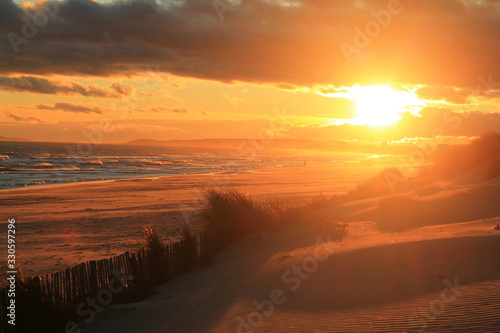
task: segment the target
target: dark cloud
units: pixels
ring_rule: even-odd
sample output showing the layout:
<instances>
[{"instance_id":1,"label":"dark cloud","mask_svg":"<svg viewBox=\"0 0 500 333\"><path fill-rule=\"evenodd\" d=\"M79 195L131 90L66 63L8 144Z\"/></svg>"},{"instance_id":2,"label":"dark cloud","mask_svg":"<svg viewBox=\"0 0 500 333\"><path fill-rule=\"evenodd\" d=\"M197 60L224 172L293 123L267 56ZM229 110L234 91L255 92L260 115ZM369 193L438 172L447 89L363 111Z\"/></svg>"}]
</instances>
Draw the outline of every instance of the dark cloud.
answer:
<instances>
[{"instance_id":1,"label":"dark cloud","mask_svg":"<svg viewBox=\"0 0 500 333\"><path fill-rule=\"evenodd\" d=\"M95 105L83 105L64 102L59 102L52 105L39 104L32 106L27 106L17 105L16 107L20 109L26 109L30 110L34 109L41 110L54 110L77 113L84 113L88 114L92 113L97 114L102 114L106 111L105 109ZM149 107L151 108L139 109L135 109L135 111L140 112L172 113L181 114L187 114L190 112L188 108L162 107Z\"/></svg>"},{"instance_id":2,"label":"dark cloud","mask_svg":"<svg viewBox=\"0 0 500 333\"><path fill-rule=\"evenodd\" d=\"M189 112L190 111L186 108L181 108L163 107L153 107L151 108L143 111L162 112L170 112L180 114L188 114Z\"/></svg>"},{"instance_id":3,"label":"dark cloud","mask_svg":"<svg viewBox=\"0 0 500 333\"><path fill-rule=\"evenodd\" d=\"M10 113L8 113L7 116L8 118L12 118L13 119L17 122L31 124L51 124L55 122L53 122L44 120L38 117L32 116L25 117L17 115Z\"/></svg>"},{"instance_id":4,"label":"dark cloud","mask_svg":"<svg viewBox=\"0 0 500 333\"><path fill-rule=\"evenodd\" d=\"M78 113L82 113L91 114L89 113L101 114L105 112L102 108L95 106L87 106L61 102L62 103L56 103L53 105L46 105L40 104L35 106L39 110L55 110L69 112Z\"/></svg>"},{"instance_id":5,"label":"dark cloud","mask_svg":"<svg viewBox=\"0 0 500 333\"><path fill-rule=\"evenodd\" d=\"M30 76L10 77L0 76L0 89L8 91L13 91L33 93L44 94L67 95L79 95L87 97L117 98L131 94L132 86L125 86L119 83L113 83L108 90L100 87L92 85L85 86L74 82L67 82L55 80L50 80L43 78Z\"/></svg>"},{"instance_id":6,"label":"dark cloud","mask_svg":"<svg viewBox=\"0 0 500 333\"><path fill-rule=\"evenodd\" d=\"M130 85L126 86L116 82L112 84L110 88L115 91L116 91L117 94L122 95L130 95L132 91L132 87Z\"/></svg>"},{"instance_id":7,"label":"dark cloud","mask_svg":"<svg viewBox=\"0 0 500 333\"><path fill-rule=\"evenodd\" d=\"M500 15L498 1L448 0L401 0L400 13L388 16L378 15L379 32L374 14L387 9L391 0L357 1L353 0L329 1L319 0L295 1L300 6L285 6L285 1L244 0L231 11L225 12L222 23L212 1L203 0L171 1L159 4L152 0L132 0L101 4L88 0L68 0L59 4L57 13L31 37L18 44L19 52L15 52L7 37L0 46L0 73L50 74L110 76L145 72L158 65L161 71L178 75L224 81L271 82L283 87L320 84L344 85L394 82L476 88L479 75L491 75L500 81L500 42ZM2 0L0 4L0 35L5 36L11 32L22 37L23 17L32 18L34 11L22 10L9 0ZM348 45L354 52L347 61L340 45ZM368 38L355 31L356 26L363 32L367 28L374 28Z\"/></svg>"},{"instance_id":8,"label":"dark cloud","mask_svg":"<svg viewBox=\"0 0 500 333\"><path fill-rule=\"evenodd\" d=\"M14 115L15 114L8 114L7 116L10 118L14 119L16 121L23 121L24 119L23 117Z\"/></svg>"}]
</instances>

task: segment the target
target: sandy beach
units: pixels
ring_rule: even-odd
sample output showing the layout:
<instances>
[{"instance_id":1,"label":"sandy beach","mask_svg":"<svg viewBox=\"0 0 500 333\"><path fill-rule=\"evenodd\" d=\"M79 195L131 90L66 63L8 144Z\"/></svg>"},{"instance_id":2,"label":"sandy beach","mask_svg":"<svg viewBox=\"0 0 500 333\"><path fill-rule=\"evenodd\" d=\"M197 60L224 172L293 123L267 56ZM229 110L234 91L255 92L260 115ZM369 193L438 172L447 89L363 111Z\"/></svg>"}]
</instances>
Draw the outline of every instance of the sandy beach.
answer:
<instances>
[{"instance_id":1,"label":"sandy beach","mask_svg":"<svg viewBox=\"0 0 500 333\"><path fill-rule=\"evenodd\" d=\"M245 237L217 254L210 266L175 278L156 288L156 294L140 302L109 306L88 322L82 320L77 326L85 332L414 332L500 332L500 232L493 227L500 222L500 209L497 204L500 188L500 178L485 180L475 171L475 178L467 174L447 181L433 177L412 184L401 194L346 202L339 205L328 205L314 212L304 223ZM394 160L377 160L317 167L279 169L222 175L195 175L33 187L0 192L0 198L5 213L19 221L19 250L28 271L49 272L76 264L82 261L100 259L138 247L140 226L149 222L166 235L174 235L185 221L193 231L202 227L197 212L201 206L201 192L212 189L233 188L257 198L276 198L303 203L320 192L326 195L346 193L358 184L394 164ZM344 223L349 234L341 240L331 239L334 223ZM404 229L393 228L404 224Z\"/></svg>"},{"instance_id":2,"label":"sandy beach","mask_svg":"<svg viewBox=\"0 0 500 333\"><path fill-rule=\"evenodd\" d=\"M5 219L15 218L18 225L18 261L26 274L44 274L60 270L90 260L97 260L137 249L141 238L141 226L148 223L157 228L166 242L178 234L180 225L187 222L192 230L196 231L200 228L198 211L204 206L204 191L231 188L247 193L258 199L278 198L298 202L310 201L311 197L320 193L326 195L341 194L353 189L359 183L395 163L395 158L376 158L363 161L325 166L274 169L232 174L170 176L150 179L136 179L39 186L0 191L0 203Z\"/></svg>"}]
</instances>

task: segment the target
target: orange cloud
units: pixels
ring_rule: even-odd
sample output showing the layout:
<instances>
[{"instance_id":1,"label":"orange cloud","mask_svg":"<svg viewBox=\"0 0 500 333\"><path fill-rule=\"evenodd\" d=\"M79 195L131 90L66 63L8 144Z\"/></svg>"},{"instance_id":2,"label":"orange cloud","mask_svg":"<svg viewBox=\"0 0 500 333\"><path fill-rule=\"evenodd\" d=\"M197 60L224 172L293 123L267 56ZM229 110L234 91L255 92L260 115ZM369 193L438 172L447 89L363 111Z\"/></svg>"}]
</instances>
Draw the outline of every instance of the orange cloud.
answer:
<instances>
[{"instance_id":1,"label":"orange cloud","mask_svg":"<svg viewBox=\"0 0 500 333\"><path fill-rule=\"evenodd\" d=\"M146 110L142 110L144 111L157 112L162 112L182 114L188 114L189 112L190 111L186 108L182 108L164 107L153 107Z\"/></svg>"}]
</instances>

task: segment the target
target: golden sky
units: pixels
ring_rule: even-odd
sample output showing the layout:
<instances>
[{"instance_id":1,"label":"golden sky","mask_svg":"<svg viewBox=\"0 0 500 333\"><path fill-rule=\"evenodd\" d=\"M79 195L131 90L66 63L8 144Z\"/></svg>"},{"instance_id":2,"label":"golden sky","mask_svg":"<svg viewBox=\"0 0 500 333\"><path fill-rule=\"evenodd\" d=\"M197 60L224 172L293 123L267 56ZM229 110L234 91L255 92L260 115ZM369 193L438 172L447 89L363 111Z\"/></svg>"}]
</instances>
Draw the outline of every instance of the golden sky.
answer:
<instances>
[{"instance_id":1,"label":"golden sky","mask_svg":"<svg viewBox=\"0 0 500 333\"><path fill-rule=\"evenodd\" d=\"M6 0L0 3L0 90L0 135L50 141L78 141L96 138L103 142L123 142L144 138L162 140L220 137L237 138L254 136L271 125L278 113L281 125L278 135L284 138L340 140L399 140L405 137L476 136L488 131L500 131L499 95L500 89L500 4L492 0L377 0L373 1L353 0L325 1L313 0L215 0L152 0L100 1L81 0L25 2Z\"/></svg>"}]
</instances>

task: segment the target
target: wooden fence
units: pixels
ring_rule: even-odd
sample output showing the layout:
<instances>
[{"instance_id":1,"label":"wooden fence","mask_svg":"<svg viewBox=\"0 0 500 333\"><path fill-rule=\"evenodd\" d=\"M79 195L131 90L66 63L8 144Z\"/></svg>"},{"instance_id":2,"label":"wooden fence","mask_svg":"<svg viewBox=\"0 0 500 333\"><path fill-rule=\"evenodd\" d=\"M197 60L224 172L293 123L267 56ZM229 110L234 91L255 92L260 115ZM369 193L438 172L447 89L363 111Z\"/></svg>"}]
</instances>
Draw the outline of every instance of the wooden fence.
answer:
<instances>
[{"instance_id":1,"label":"wooden fence","mask_svg":"<svg viewBox=\"0 0 500 333\"><path fill-rule=\"evenodd\" d=\"M89 297L104 305L135 301L142 299L152 294L155 286L165 282L175 276L209 264L212 257L212 252L206 231L194 236L189 236L178 242L164 245L157 249L143 249L136 253L126 253L112 258L95 261L90 261L62 271L43 276L29 277L16 280L16 326L9 325L7 292L4 288L0 290L0 332L34 332L38 333L51 332L65 332L65 324L71 321L78 322L84 319L89 319L89 314L84 314L86 310L92 308L87 304Z\"/></svg>"}]
</instances>

